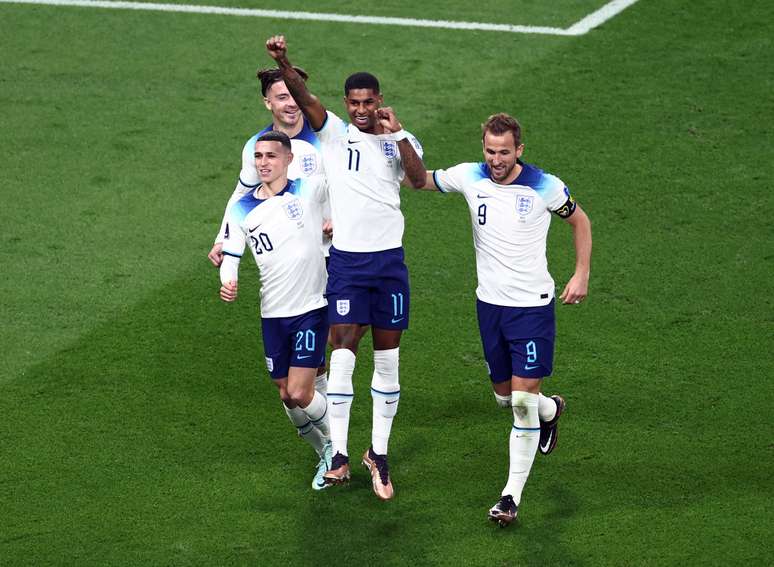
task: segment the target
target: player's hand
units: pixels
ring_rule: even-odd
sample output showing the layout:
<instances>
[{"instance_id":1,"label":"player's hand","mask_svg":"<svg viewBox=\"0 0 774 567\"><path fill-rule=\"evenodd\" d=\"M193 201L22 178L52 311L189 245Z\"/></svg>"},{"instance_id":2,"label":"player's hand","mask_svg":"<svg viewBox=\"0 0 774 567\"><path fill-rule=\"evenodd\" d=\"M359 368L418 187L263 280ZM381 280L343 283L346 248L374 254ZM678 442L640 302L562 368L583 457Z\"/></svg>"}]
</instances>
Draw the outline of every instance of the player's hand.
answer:
<instances>
[{"instance_id":1,"label":"player's hand","mask_svg":"<svg viewBox=\"0 0 774 567\"><path fill-rule=\"evenodd\" d=\"M392 108L390 107L380 107L376 111L377 118L385 133L393 133L402 129L402 126L398 120Z\"/></svg>"},{"instance_id":2,"label":"player's hand","mask_svg":"<svg viewBox=\"0 0 774 567\"><path fill-rule=\"evenodd\" d=\"M284 35L276 35L269 38L266 42L266 47L269 54L273 59L278 61L286 57L287 51L287 44Z\"/></svg>"},{"instance_id":3,"label":"player's hand","mask_svg":"<svg viewBox=\"0 0 774 567\"><path fill-rule=\"evenodd\" d=\"M574 274L565 287L560 297L563 304L579 304L588 296L588 276L584 276L580 274Z\"/></svg>"},{"instance_id":4,"label":"player's hand","mask_svg":"<svg viewBox=\"0 0 774 567\"><path fill-rule=\"evenodd\" d=\"M237 297L237 291L238 285L237 281L232 280L222 285L220 289L220 296L223 301L228 302L234 302Z\"/></svg>"},{"instance_id":5,"label":"player's hand","mask_svg":"<svg viewBox=\"0 0 774 567\"><path fill-rule=\"evenodd\" d=\"M329 238L332 238L333 230L333 225L331 220L329 219L325 219L323 223L322 230L324 235Z\"/></svg>"},{"instance_id":6,"label":"player's hand","mask_svg":"<svg viewBox=\"0 0 774 567\"><path fill-rule=\"evenodd\" d=\"M212 248L208 254L208 258L215 267L219 267L223 260L222 243L215 243Z\"/></svg>"}]
</instances>

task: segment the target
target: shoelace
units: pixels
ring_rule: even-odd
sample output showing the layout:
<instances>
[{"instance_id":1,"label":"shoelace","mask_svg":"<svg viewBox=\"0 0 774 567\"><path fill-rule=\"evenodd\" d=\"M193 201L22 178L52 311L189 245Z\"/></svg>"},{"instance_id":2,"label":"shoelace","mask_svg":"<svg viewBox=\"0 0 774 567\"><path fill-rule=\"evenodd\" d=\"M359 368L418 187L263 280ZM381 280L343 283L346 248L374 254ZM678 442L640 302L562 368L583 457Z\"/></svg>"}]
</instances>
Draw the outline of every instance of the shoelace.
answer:
<instances>
[{"instance_id":1,"label":"shoelace","mask_svg":"<svg viewBox=\"0 0 774 567\"><path fill-rule=\"evenodd\" d=\"M371 456L377 468L382 484L387 485L389 478L389 473L388 466L386 458L382 455L378 455L372 452Z\"/></svg>"},{"instance_id":2,"label":"shoelace","mask_svg":"<svg viewBox=\"0 0 774 567\"><path fill-rule=\"evenodd\" d=\"M337 452L332 459L331 466L331 470L335 470L339 468L343 465L348 463L348 457L345 456L338 452Z\"/></svg>"},{"instance_id":3,"label":"shoelace","mask_svg":"<svg viewBox=\"0 0 774 567\"><path fill-rule=\"evenodd\" d=\"M502 511L508 511L515 507L515 503L510 495L502 496L498 504L498 508Z\"/></svg>"}]
</instances>

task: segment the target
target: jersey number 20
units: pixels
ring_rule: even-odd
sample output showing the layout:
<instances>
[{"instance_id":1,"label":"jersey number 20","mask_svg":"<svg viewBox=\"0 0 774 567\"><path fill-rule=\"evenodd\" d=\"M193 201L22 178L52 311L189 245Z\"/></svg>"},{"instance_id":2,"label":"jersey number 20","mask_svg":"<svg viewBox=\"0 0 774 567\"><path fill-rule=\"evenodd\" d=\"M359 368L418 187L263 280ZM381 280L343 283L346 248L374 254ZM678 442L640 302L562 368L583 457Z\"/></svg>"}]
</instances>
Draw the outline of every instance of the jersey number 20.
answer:
<instances>
[{"instance_id":1,"label":"jersey number 20","mask_svg":"<svg viewBox=\"0 0 774 567\"><path fill-rule=\"evenodd\" d=\"M257 235L257 237L254 235L250 235L250 240L254 248L256 254L261 254L265 251L268 252L273 250L273 246L270 240L268 235L262 232Z\"/></svg>"}]
</instances>

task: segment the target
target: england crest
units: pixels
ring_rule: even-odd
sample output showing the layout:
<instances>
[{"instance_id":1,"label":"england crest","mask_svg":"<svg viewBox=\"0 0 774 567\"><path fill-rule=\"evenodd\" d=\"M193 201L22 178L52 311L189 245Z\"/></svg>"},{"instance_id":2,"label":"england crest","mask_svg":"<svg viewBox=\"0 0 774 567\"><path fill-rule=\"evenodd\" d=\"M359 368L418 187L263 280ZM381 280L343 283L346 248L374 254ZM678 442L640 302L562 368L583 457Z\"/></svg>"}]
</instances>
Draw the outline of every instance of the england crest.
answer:
<instances>
[{"instance_id":1,"label":"england crest","mask_svg":"<svg viewBox=\"0 0 774 567\"><path fill-rule=\"evenodd\" d=\"M382 153L389 159L394 159L397 155L397 150L396 143L392 141L381 141L380 144Z\"/></svg>"},{"instance_id":2,"label":"england crest","mask_svg":"<svg viewBox=\"0 0 774 567\"><path fill-rule=\"evenodd\" d=\"M336 305L337 313L343 316L348 314L350 310L350 300L346 299L347 300L337 300Z\"/></svg>"},{"instance_id":3,"label":"england crest","mask_svg":"<svg viewBox=\"0 0 774 567\"><path fill-rule=\"evenodd\" d=\"M306 154L301 157L301 168L304 175L309 176L313 174L317 169L317 156L314 154Z\"/></svg>"},{"instance_id":4,"label":"england crest","mask_svg":"<svg viewBox=\"0 0 774 567\"><path fill-rule=\"evenodd\" d=\"M520 216L524 216L528 214L532 211L533 207L533 197L529 196L519 195L516 202L516 208L517 212Z\"/></svg>"},{"instance_id":5,"label":"england crest","mask_svg":"<svg viewBox=\"0 0 774 567\"><path fill-rule=\"evenodd\" d=\"M284 205L284 209L288 218L291 220L298 220L303 216L303 212L300 201L297 199L295 199Z\"/></svg>"}]
</instances>

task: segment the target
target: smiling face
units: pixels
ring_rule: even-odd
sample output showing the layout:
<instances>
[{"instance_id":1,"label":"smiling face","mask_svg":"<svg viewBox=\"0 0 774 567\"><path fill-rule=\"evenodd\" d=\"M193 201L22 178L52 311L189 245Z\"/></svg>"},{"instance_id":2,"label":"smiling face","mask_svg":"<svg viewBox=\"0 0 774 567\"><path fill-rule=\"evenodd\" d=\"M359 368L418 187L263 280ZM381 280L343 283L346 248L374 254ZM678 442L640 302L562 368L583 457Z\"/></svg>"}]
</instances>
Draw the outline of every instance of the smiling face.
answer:
<instances>
[{"instance_id":1,"label":"smiling face","mask_svg":"<svg viewBox=\"0 0 774 567\"><path fill-rule=\"evenodd\" d=\"M301 119L302 114L297 104L289 92L284 81L277 81L268 88L264 100L266 107L273 115L274 122L288 129L295 127Z\"/></svg>"},{"instance_id":2,"label":"smiling face","mask_svg":"<svg viewBox=\"0 0 774 567\"><path fill-rule=\"evenodd\" d=\"M502 134L497 135L487 131L484 135L483 140L483 147L484 159L489 167L492 180L499 184L507 184L513 181L517 176L521 168L517 168L517 160L521 157L524 148L523 144L516 145L512 132L508 131Z\"/></svg>"},{"instance_id":3,"label":"smiling face","mask_svg":"<svg viewBox=\"0 0 774 567\"><path fill-rule=\"evenodd\" d=\"M256 168L260 178L264 184L270 184L279 179L287 176L287 169L293 158L293 154L279 141L256 141L254 156Z\"/></svg>"},{"instance_id":4,"label":"smiling face","mask_svg":"<svg viewBox=\"0 0 774 567\"><path fill-rule=\"evenodd\" d=\"M349 90L347 94L344 98L345 106L351 122L360 130L364 132L370 133L374 132L377 121L376 111L381 105L383 101L382 95L369 88L354 88Z\"/></svg>"}]
</instances>

